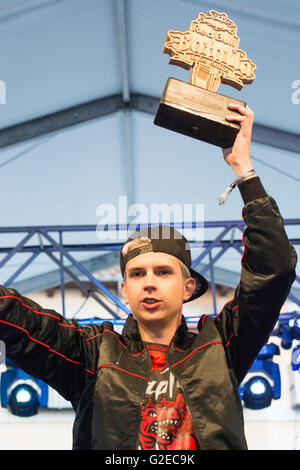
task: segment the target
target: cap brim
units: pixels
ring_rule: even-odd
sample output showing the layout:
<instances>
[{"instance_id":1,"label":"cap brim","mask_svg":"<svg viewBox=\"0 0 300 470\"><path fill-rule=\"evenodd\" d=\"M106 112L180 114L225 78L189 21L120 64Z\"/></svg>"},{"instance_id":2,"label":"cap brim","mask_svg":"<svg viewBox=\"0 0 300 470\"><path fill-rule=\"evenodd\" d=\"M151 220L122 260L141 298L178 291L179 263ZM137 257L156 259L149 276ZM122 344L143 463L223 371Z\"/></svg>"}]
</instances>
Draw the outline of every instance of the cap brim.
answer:
<instances>
[{"instance_id":1,"label":"cap brim","mask_svg":"<svg viewBox=\"0 0 300 470\"><path fill-rule=\"evenodd\" d=\"M196 282L196 287L191 297L183 303L185 303L190 302L198 298L204 294L207 291L208 287L208 283L206 279L200 274L196 271L191 268L189 268L191 275L195 280Z\"/></svg>"}]
</instances>

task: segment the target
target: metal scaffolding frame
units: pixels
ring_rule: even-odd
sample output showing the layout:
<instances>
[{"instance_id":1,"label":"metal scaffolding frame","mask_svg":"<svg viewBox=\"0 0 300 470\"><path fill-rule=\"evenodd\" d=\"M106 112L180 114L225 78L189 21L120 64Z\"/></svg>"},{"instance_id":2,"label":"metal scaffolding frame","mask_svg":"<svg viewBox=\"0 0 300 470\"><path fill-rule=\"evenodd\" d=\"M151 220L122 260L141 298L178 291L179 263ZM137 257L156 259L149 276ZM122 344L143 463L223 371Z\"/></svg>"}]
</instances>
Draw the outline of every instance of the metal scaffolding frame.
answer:
<instances>
[{"instance_id":1,"label":"metal scaffolding frame","mask_svg":"<svg viewBox=\"0 0 300 470\"><path fill-rule=\"evenodd\" d=\"M83 262L77 261L72 252L103 252L108 253L119 252L123 242L69 243L64 243L64 236L68 233L90 232L96 234L97 231L105 231L107 234L130 230L130 225L118 224L113 226L101 225L43 226L17 227L0 227L0 234L17 234L26 235L13 247L0 247L0 254L4 255L0 263L0 270L18 253L28 254L28 257L2 285L6 287L11 287L16 278L42 253L46 254L60 269L60 282L63 312L65 316L65 273L69 276L85 295L93 298L115 319L119 319L126 314L130 313L126 306L87 269ZM239 235L246 227L244 221L219 221L215 222L205 222L201 224L195 222L179 224L173 223L168 224L182 231L197 228L201 225L205 229L218 229L219 233L213 240L195 241L190 241L192 257L192 267L197 270L203 275L208 275L210 279L214 310L213 314L216 314L216 285L214 273L214 264L230 249L235 249L242 257L243 251L243 239L236 237L236 228ZM293 302L300 307L300 295L293 293L298 290L295 286L300 284L300 278L297 274L294 285L288 297ZM284 221L285 226L300 226L300 219L289 219ZM93 285L95 289L89 289L76 273L76 270ZM150 224L140 224L134 228L138 230L152 226ZM36 234L40 244L28 244ZM292 245L300 245L300 238L290 239ZM193 257L194 249L202 252ZM112 259L115 265L118 258L115 255ZM215 248L218 252L213 255Z\"/></svg>"}]
</instances>

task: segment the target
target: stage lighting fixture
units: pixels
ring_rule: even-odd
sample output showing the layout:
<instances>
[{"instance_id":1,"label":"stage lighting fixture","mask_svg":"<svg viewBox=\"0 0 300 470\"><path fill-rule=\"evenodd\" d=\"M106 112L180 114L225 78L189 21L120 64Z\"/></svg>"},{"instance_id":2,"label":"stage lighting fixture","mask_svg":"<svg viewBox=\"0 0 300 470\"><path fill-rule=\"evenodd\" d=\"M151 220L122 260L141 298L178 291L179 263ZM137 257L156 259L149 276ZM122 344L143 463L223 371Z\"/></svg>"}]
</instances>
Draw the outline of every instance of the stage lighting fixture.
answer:
<instances>
[{"instance_id":1,"label":"stage lighting fixture","mask_svg":"<svg viewBox=\"0 0 300 470\"><path fill-rule=\"evenodd\" d=\"M37 414L39 409L40 403L40 396L41 390L33 380L28 380L23 382L19 381L11 384L11 385L7 391L8 397L8 406L12 414L17 416L26 417L33 416Z\"/></svg>"},{"instance_id":2,"label":"stage lighting fixture","mask_svg":"<svg viewBox=\"0 0 300 470\"><path fill-rule=\"evenodd\" d=\"M38 413L39 408L46 406L48 397L48 386L41 380L33 377L21 370L14 367L10 361L7 361L7 370L1 374L1 380L0 384L1 394L1 406L4 408L8 408L12 414L23 417L28 416L32 416Z\"/></svg>"},{"instance_id":3,"label":"stage lighting fixture","mask_svg":"<svg viewBox=\"0 0 300 470\"><path fill-rule=\"evenodd\" d=\"M294 346L292 353L291 370L291 385L290 389L291 393L292 408L299 410L300 408L300 345L299 343Z\"/></svg>"},{"instance_id":4,"label":"stage lighting fixture","mask_svg":"<svg viewBox=\"0 0 300 470\"><path fill-rule=\"evenodd\" d=\"M278 346L272 343L264 345L250 369L248 373L252 374L251 378L243 382L239 387L240 396L245 408L256 410L265 408L270 406L273 399L279 399L281 395L281 381L279 365L273 362L272 359L274 355L279 355L280 351ZM252 375L256 372L260 372L260 375ZM268 379L272 379L273 385L271 383Z\"/></svg>"},{"instance_id":5,"label":"stage lighting fixture","mask_svg":"<svg viewBox=\"0 0 300 470\"><path fill-rule=\"evenodd\" d=\"M300 340L300 321L299 312L293 312L289 313L280 315L278 323L278 327L273 331L273 336L281 337L281 347L286 350L291 348L293 346L294 340Z\"/></svg>"},{"instance_id":6,"label":"stage lighting fixture","mask_svg":"<svg viewBox=\"0 0 300 470\"><path fill-rule=\"evenodd\" d=\"M292 355L292 370L300 372L300 344L298 344L293 348Z\"/></svg>"},{"instance_id":7,"label":"stage lighting fixture","mask_svg":"<svg viewBox=\"0 0 300 470\"><path fill-rule=\"evenodd\" d=\"M259 376L254 376L245 383L243 391L243 396L244 406L247 408L256 410L265 408L270 406L273 396L272 388L269 382L265 377Z\"/></svg>"}]
</instances>

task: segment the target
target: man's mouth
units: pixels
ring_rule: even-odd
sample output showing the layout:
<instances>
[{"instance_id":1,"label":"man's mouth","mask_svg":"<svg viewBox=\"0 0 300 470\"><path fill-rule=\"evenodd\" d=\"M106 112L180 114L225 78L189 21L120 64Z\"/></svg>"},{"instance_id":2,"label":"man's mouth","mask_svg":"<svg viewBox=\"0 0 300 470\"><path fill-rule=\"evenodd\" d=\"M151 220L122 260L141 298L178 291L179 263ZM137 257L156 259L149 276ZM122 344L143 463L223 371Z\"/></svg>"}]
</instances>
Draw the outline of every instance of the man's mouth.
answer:
<instances>
[{"instance_id":1,"label":"man's mouth","mask_svg":"<svg viewBox=\"0 0 300 470\"><path fill-rule=\"evenodd\" d=\"M145 297L141 302L144 307L149 310L155 309L156 308L160 305L161 301L155 298L149 297Z\"/></svg>"}]
</instances>

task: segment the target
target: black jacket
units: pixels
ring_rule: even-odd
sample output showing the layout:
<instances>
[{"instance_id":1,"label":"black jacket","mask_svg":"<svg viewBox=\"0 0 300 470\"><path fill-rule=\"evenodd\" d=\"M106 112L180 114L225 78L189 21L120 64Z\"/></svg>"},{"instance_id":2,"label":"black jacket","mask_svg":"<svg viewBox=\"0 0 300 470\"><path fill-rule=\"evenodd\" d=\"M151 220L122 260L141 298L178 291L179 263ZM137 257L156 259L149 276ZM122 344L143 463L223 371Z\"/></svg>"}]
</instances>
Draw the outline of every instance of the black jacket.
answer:
<instances>
[{"instance_id":1,"label":"black jacket","mask_svg":"<svg viewBox=\"0 0 300 470\"><path fill-rule=\"evenodd\" d=\"M247 449L244 433L243 414L238 391L238 387L263 345L267 342L295 277L296 253L288 240L280 213L274 200L264 192L257 177L244 182L240 187L245 204L243 215L246 224L243 239L245 249L242 261L241 279L233 298L215 318L203 315L198 323L199 334L188 332L184 318L169 346L167 354L167 363L182 385L185 398L194 425L201 450L234 449ZM150 359L148 351L141 339L135 320L130 315L121 335L114 331L112 322L82 327L75 321L68 321L56 312L42 307L14 290L0 287L0 339L5 340L8 357L29 374L42 379L73 404L76 414L73 432L73 449L100 449L129 450L136 449L140 418L140 411L150 371Z\"/></svg>"}]
</instances>

